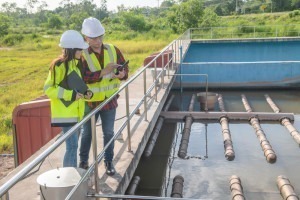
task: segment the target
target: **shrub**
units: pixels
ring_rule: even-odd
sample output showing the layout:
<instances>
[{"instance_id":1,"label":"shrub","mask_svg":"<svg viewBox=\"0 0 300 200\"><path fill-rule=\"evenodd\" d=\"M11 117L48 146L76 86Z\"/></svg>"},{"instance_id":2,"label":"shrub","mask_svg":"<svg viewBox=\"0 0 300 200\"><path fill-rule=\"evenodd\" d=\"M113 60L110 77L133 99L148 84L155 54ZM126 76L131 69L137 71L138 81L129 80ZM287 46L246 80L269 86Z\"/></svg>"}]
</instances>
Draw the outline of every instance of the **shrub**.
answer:
<instances>
[{"instance_id":1,"label":"shrub","mask_svg":"<svg viewBox=\"0 0 300 200\"><path fill-rule=\"evenodd\" d=\"M19 34L7 34L9 35L5 36L2 42L7 45L10 46L12 46L23 41L24 40L24 36Z\"/></svg>"}]
</instances>

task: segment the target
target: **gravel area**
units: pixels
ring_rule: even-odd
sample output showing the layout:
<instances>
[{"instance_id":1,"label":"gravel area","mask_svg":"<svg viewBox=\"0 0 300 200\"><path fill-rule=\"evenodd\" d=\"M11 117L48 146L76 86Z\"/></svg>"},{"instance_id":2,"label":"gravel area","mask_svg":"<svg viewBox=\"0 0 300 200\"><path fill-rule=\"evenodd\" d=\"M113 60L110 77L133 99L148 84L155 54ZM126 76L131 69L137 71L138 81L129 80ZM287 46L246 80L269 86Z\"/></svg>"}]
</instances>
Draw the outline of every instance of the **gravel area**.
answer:
<instances>
[{"instance_id":1,"label":"gravel area","mask_svg":"<svg viewBox=\"0 0 300 200\"><path fill-rule=\"evenodd\" d=\"M14 157L8 156L0 156L0 179L4 178L6 176L15 168L14 165Z\"/></svg>"}]
</instances>

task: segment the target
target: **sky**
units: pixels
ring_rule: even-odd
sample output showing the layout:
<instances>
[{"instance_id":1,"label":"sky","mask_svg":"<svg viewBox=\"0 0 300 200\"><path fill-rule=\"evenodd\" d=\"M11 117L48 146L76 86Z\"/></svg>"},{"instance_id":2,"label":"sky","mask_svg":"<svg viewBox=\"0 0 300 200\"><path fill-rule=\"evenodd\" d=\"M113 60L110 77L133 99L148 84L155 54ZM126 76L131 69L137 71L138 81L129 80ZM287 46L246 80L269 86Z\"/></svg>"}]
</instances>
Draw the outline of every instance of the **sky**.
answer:
<instances>
[{"instance_id":1,"label":"sky","mask_svg":"<svg viewBox=\"0 0 300 200\"><path fill-rule=\"evenodd\" d=\"M152 7L156 7L164 0L107 0L107 7L109 11L117 11L117 6L119 6L122 4L126 7L135 7L137 6L142 7L147 6ZM59 7L59 3L63 0L49 0L51 1L44 0L48 5L48 9L52 10L58 7ZM0 5L5 2L9 2L11 3L16 2L18 7L24 7L27 1L25 0L0 0ZM101 0L95 0L93 1L99 8ZM77 0L70 0L75 3L79 1ZM39 0L41 1L43 0Z\"/></svg>"}]
</instances>

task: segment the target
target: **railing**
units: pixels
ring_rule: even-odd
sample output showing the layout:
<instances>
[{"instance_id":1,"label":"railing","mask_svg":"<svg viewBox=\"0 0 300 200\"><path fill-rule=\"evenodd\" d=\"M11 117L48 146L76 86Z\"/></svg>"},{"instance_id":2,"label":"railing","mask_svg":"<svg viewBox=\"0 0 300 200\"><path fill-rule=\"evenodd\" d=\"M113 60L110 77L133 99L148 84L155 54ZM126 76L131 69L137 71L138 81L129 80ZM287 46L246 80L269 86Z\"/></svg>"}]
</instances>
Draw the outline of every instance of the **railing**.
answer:
<instances>
[{"instance_id":1,"label":"railing","mask_svg":"<svg viewBox=\"0 0 300 200\"><path fill-rule=\"evenodd\" d=\"M133 116L139 108L144 102L144 120L147 120L147 98L152 90L155 89L155 99L157 102L158 84L158 79L161 78L161 82L164 83L164 75L163 77L164 70L167 70L167 74L169 75L170 69L170 65L172 66L172 70L175 64L182 59L182 56L179 56L179 50L186 52L187 48L182 48L183 45L189 45L190 41L186 39L190 37L186 35L180 37L172 42L167 46L150 62L145 66L140 69L138 73L137 73L124 83L117 92L93 110L81 121L74 126L67 132L60 137L52 144L45 150L17 173L13 177L0 187L0 195L1 199L9 199L8 195L8 191L16 184L29 174L37 165L41 163L53 152L67 139L73 134L85 123L91 118L92 123L90 124L95 124L95 114L100 110L121 91L125 90L126 100L126 120L120 127L116 132L114 136L103 149L99 154L97 153L96 132L96 127L92 125L92 146L94 161L83 177L77 185L73 189L69 194L66 199L70 199L76 190L84 180L94 172L95 174L95 185L96 193L100 192L99 191L98 184L98 163L103 159L105 151L112 142L114 140L119 137L123 130L127 127L128 140L128 151L131 151L131 136L130 121ZM128 88L129 84L133 82L138 77L143 74L144 90L143 96L130 113L129 106L129 92ZM146 69L154 63L155 76L152 84L147 90L146 81ZM163 70L158 73L157 66L157 59L162 55L162 63L164 63L164 53L171 50L173 52L171 59L168 53L168 62L164 65L162 67Z\"/></svg>"},{"instance_id":2,"label":"railing","mask_svg":"<svg viewBox=\"0 0 300 200\"><path fill-rule=\"evenodd\" d=\"M266 38L289 37L300 37L300 24L291 24L289 25L275 25L253 26L246 26L224 27L212 27L196 28L192 28L188 30L191 33L187 34L191 37L188 39L226 39L233 38L231 39L244 38Z\"/></svg>"}]
</instances>

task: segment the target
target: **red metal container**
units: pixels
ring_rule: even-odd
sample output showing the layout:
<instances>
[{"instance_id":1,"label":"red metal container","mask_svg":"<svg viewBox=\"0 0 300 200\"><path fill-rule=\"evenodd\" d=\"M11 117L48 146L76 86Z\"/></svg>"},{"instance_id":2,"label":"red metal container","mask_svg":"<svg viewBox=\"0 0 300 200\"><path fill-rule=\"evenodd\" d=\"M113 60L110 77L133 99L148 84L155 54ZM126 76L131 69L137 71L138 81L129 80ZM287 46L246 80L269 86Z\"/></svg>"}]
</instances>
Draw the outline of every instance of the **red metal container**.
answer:
<instances>
[{"instance_id":1,"label":"red metal container","mask_svg":"<svg viewBox=\"0 0 300 200\"><path fill-rule=\"evenodd\" d=\"M12 115L13 121L13 128L15 159L15 167L22 163L32 155L53 138L59 133L61 132L61 129L56 127L51 127L51 123L50 121L51 117L50 106L50 100L44 96L32 101L21 104L15 108Z\"/></svg>"},{"instance_id":2,"label":"red metal container","mask_svg":"<svg viewBox=\"0 0 300 200\"><path fill-rule=\"evenodd\" d=\"M161 66L166 66L170 59L171 61L172 57L173 54L171 53L174 51L170 50L167 50L169 51L166 51L161 55L157 58L156 65L159 68L163 67ZM153 60L160 52L156 52L158 53L154 53L147 57L144 61L144 66L145 66ZM154 62L152 63L151 63L149 67L154 67L155 62ZM162 58L164 58L164 62L162 64ZM171 67L172 61L169 64Z\"/></svg>"}]
</instances>

